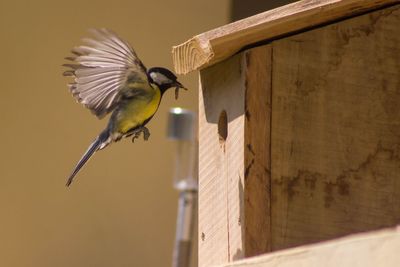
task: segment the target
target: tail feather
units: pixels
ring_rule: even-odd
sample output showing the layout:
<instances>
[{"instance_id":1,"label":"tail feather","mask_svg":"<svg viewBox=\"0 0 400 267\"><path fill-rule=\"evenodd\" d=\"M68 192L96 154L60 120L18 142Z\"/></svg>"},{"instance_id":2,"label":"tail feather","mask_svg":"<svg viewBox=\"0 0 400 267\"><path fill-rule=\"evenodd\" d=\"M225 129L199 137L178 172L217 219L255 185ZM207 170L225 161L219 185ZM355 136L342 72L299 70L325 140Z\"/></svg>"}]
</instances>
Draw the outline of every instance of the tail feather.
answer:
<instances>
[{"instance_id":1,"label":"tail feather","mask_svg":"<svg viewBox=\"0 0 400 267\"><path fill-rule=\"evenodd\" d=\"M102 149L110 143L108 131L103 131L93 142L89 147L77 164L73 171L69 177L66 184L67 188L71 184L74 178L79 171L84 166L94 153L100 149Z\"/></svg>"}]
</instances>

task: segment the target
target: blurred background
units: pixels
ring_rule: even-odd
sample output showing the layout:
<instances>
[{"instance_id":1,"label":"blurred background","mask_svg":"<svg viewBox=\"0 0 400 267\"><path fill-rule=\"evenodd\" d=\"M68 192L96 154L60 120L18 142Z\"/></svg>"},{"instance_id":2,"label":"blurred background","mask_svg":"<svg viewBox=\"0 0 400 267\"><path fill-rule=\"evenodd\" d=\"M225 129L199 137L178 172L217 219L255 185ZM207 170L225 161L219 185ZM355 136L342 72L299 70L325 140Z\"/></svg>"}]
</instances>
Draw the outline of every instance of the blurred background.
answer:
<instances>
[{"instance_id":1,"label":"blurred background","mask_svg":"<svg viewBox=\"0 0 400 267\"><path fill-rule=\"evenodd\" d=\"M0 117L2 125L0 135L1 148L0 159L0 266L60 266L171 266L178 192L172 188L173 162L173 143L166 139L166 121L168 109L173 106L179 106L193 110L197 109L197 73L178 78L190 91L181 91L179 101L174 100L173 89L166 94L158 112L148 126L152 135L147 143L141 139L132 144L128 139L115 144L96 154L78 175L71 188L65 188L66 178L93 139L106 126L106 119L99 121L86 109L74 101L66 86L68 79L62 76L64 57L69 55L69 49L81 43L80 39L88 35L87 28L106 27L115 31L132 45L146 66L160 66L172 69L171 47L181 43L195 35L243 17L260 12L275 4L289 1L247 1L213 0L191 1L178 0L162 1L136 1L132 0L96 1L20 1L2 0L0 4L0 54L1 62Z\"/></svg>"}]
</instances>

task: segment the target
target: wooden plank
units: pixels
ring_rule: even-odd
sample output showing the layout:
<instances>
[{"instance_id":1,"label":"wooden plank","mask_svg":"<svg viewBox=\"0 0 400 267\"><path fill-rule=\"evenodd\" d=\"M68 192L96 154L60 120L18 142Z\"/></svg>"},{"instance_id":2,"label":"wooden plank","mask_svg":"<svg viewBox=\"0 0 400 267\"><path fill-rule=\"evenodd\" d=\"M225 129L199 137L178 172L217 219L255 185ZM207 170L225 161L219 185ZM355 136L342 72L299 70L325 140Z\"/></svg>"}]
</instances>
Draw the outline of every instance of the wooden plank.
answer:
<instances>
[{"instance_id":1,"label":"wooden plank","mask_svg":"<svg viewBox=\"0 0 400 267\"><path fill-rule=\"evenodd\" d=\"M257 47L245 52L245 83L246 87L245 100L245 147L244 200L244 225L245 223L244 237L245 257L255 256L271 251L271 228L270 205L271 192L270 150L271 114L271 82L272 50L270 45L265 46Z\"/></svg>"},{"instance_id":2,"label":"wooden plank","mask_svg":"<svg viewBox=\"0 0 400 267\"><path fill-rule=\"evenodd\" d=\"M272 158L272 241L274 250L325 240L348 234L396 225L400 222L400 114L399 109L400 101L400 7L398 5L273 42L273 67Z\"/></svg>"},{"instance_id":3,"label":"wooden plank","mask_svg":"<svg viewBox=\"0 0 400 267\"><path fill-rule=\"evenodd\" d=\"M269 214L270 166L269 158L270 146L269 142L270 124L271 46L264 46L235 56L220 64L201 71L201 85L199 105L199 188L199 266L208 266L237 260L249 255L255 255L269 251L270 245L270 218ZM266 98L260 100L257 96Z\"/></svg>"},{"instance_id":4,"label":"wooden plank","mask_svg":"<svg viewBox=\"0 0 400 267\"><path fill-rule=\"evenodd\" d=\"M400 228L395 228L374 232L355 235L336 240L277 252L266 255L243 260L234 263L222 265L219 267L318 267L322 266L327 267L352 267L356 266L371 267L395 267L399 266L400 258Z\"/></svg>"},{"instance_id":5,"label":"wooden plank","mask_svg":"<svg viewBox=\"0 0 400 267\"><path fill-rule=\"evenodd\" d=\"M196 36L182 44L174 47L172 51L175 71L179 74L184 74L194 70L201 69L221 61L236 53L243 48L261 41L265 41L312 27L352 16L390 4L399 3L399 0L303 0L279 8L268 11L215 29Z\"/></svg>"},{"instance_id":6,"label":"wooden plank","mask_svg":"<svg viewBox=\"0 0 400 267\"><path fill-rule=\"evenodd\" d=\"M242 216L242 206L238 199L244 190L239 187L243 185L244 169L243 149L244 145L244 99L245 87L240 68L243 55L237 55L223 63L201 71L201 86L199 101L199 156L199 267L229 262L243 257L241 225L239 223Z\"/></svg>"}]
</instances>

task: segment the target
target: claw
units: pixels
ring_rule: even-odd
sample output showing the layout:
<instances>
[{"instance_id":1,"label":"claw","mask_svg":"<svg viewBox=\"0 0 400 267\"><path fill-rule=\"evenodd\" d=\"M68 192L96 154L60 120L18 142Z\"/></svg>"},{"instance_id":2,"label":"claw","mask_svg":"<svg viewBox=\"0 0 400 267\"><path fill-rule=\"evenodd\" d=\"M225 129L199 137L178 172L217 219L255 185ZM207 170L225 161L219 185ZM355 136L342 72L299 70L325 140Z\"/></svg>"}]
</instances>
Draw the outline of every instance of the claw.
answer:
<instances>
[{"instance_id":1,"label":"claw","mask_svg":"<svg viewBox=\"0 0 400 267\"><path fill-rule=\"evenodd\" d=\"M135 132L134 133L132 139L132 143L134 143L135 139L139 138L140 136L141 131L137 131Z\"/></svg>"},{"instance_id":2,"label":"claw","mask_svg":"<svg viewBox=\"0 0 400 267\"><path fill-rule=\"evenodd\" d=\"M139 128L131 134L133 135L132 139L132 143L134 143L135 139L139 138L141 133L143 132L143 138L146 142L147 141L150 135L150 132L149 132L148 128L144 127L141 127Z\"/></svg>"}]
</instances>

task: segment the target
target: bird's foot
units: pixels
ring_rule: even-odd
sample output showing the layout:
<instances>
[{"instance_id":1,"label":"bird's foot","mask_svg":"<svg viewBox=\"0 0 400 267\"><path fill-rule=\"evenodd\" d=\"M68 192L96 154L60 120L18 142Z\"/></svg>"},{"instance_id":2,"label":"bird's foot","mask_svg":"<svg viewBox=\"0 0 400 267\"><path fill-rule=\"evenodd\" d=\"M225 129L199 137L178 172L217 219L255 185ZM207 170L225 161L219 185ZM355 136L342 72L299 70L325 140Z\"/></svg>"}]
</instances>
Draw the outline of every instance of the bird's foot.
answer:
<instances>
[{"instance_id":1,"label":"bird's foot","mask_svg":"<svg viewBox=\"0 0 400 267\"><path fill-rule=\"evenodd\" d=\"M142 129L143 133L143 137L144 141L147 141L148 140L150 136L150 133L148 129L149 128L143 127L143 131Z\"/></svg>"},{"instance_id":2,"label":"bird's foot","mask_svg":"<svg viewBox=\"0 0 400 267\"><path fill-rule=\"evenodd\" d=\"M134 143L135 139L139 138L141 132L139 131L137 131L132 134L133 135L132 139L132 143Z\"/></svg>"},{"instance_id":3,"label":"bird's foot","mask_svg":"<svg viewBox=\"0 0 400 267\"><path fill-rule=\"evenodd\" d=\"M147 141L150 135L150 133L148 129L149 128L144 127L140 127L142 128L139 128L133 133L132 142L136 141L134 140L138 138L139 138L141 133L143 132L143 138L146 142Z\"/></svg>"}]
</instances>

